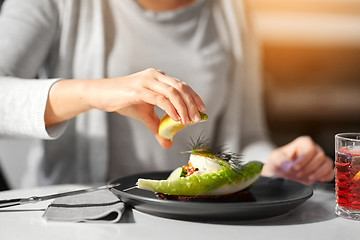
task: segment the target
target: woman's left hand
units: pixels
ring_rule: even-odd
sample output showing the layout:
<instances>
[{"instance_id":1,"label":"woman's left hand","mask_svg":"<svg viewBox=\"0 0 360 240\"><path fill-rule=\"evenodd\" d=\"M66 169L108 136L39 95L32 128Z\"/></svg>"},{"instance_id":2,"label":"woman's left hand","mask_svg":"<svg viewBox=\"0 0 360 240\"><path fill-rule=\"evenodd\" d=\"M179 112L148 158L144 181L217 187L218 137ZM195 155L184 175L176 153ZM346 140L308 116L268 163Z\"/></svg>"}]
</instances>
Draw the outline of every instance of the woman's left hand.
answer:
<instances>
[{"instance_id":1,"label":"woman's left hand","mask_svg":"<svg viewBox=\"0 0 360 240\"><path fill-rule=\"evenodd\" d=\"M318 145L308 136L301 136L288 144L274 150L265 164L262 173L262 175L270 177L275 176L281 177L307 184L310 184L316 182L326 182L332 180L334 176L333 160L326 156L322 148Z\"/></svg>"}]
</instances>

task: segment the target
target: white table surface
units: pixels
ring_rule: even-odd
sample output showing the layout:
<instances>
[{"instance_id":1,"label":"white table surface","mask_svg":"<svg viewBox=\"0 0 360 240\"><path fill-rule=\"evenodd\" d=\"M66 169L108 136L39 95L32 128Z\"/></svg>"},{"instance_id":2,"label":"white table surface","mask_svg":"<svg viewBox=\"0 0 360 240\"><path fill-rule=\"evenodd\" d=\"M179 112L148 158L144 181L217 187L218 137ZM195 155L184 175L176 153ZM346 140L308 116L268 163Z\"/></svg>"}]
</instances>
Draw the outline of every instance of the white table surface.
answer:
<instances>
[{"instance_id":1,"label":"white table surface","mask_svg":"<svg viewBox=\"0 0 360 240\"><path fill-rule=\"evenodd\" d=\"M5 240L17 239L36 240L49 239L53 240L62 239L74 240L79 239L101 239L105 240L118 239L165 239L169 240L178 239L249 239L253 240L260 239L292 240L301 239L351 240L360 238L360 222L337 217L334 213L335 202L334 191L321 188L315 188L313 196L301 206L284 215L266 219L236 222L237 221L215 223L211 222L195 222L175 220L153 216L134 210L130 211L125 215L120 223L84 223L54 222L46 221L42 216L51 200L38 203L0 209L0 239ZM5 199L46 194L82 188L84 186L74 185L61 185L55 186L0 192L0 199Z\"/></svg>"}]
</instances>

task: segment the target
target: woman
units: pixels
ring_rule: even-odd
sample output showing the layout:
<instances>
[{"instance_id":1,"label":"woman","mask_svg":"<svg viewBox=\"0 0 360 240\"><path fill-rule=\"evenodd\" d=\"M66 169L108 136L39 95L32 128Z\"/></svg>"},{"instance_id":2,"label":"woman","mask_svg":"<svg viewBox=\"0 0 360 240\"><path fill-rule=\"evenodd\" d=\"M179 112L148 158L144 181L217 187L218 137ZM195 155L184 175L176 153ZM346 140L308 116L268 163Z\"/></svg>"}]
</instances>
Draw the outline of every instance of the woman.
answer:
<instances>
[{"instance_id":1,"label":"woman","mask_svg":"<svg viewBox=\"0 0 360 240\"><path fill-rule=\"evenodd\" d=\"M29 157L30 164L27 183L38 184L103 182L113 178L137 172L170 169L185 163L187 156L178 154L188 148L189 136L195 137L203 133L210 139L213 146L226 145L231 151L243 153L245 157L266 161L264 175L277 175L305 182L327 181L332 178L332 164L320 148L306 136L274 151L268 140L261 107L260 82L256 73L256 56L245 25L244 13L240 1L172 0L121 0L34 0L30 1L6 0L0 20L0 72L1 76L0 87L3 91L0 109L1 135L24 135L54 141L44 141ZM205 111L204 100L209 121L181 131L172 143L159 137L156 132L161 112L154 113L154 105L159 106L173 118L185 122L198 121L198 111ZM160 143L156 144L153 133ZM42 80L35 80L36 75Z\"/></svg>"}]
</instances>

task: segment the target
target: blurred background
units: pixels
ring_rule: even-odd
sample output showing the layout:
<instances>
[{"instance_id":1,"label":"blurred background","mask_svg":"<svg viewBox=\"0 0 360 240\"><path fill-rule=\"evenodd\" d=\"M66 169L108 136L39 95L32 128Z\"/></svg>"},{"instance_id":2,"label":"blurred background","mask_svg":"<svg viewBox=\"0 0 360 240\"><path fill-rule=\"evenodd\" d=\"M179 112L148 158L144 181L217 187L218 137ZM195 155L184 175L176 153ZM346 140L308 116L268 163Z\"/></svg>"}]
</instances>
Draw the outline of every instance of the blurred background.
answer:
<instances>
[{"instance_id":1,"label":"blurred background","mask_svg":"<svg viewBox=\"0 0 360 240\"><path fill-rule=\"evenodd\" d=\"M360 85L360 0L244 0L249 15L250 25L258 40L258 46L262 55L261 65L263 86L267 120L273 141L279 145L285 144L300 135L309 135L323 147L329 156L334 157L334 135L339 132L360 132ZM0 162L3 167L3 172L10 188L16 188L20 186L19 178L23 172L25 161L24 157L36 140L0 139ZM0 173L0 190L7 188L6 183L2 181Z\"/></svg>"},{"instance_id":2,"label":"blurred background","mask_svg":"<svg viewBox=\"0 0 360 240\"><path fill-rule=\"evenodd\" d=\"M339 132L360 132L360 63L360 0L244 0L252 22L252 27L258 39L262 55L262 71L264 91L264 98L267 114L267 118L272 138L276 144L281 145L285 144L299 135L309 135L323 147L328 155L334 157L334 135Z\"/></svg>"}]
</instances>

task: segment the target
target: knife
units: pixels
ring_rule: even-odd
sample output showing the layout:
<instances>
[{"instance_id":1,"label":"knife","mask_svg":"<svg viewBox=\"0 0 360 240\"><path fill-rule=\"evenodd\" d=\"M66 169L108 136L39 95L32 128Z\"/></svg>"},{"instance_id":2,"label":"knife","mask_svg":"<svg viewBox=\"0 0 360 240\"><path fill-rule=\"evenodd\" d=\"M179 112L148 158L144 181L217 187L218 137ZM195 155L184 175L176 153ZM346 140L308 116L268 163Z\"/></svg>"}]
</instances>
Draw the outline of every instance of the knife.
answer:
<instances>
[{"instance_id":1,"label":"knife","mask_svg":"<svg viewBox=\"0 0 360 240\"><path fill-rule=\"evenodd\" d=\"M84 189L77 190L47 195L40 196L36 196L25 198L8 199L4 200L0 200L0 208L3 208L13 206L26 204L31 203L36 203L42 201L58 198L67 196L71 196L85 193L97 191L116 187L120 185L120 183L114 183L116 184L111 184L100 186L92 187Z\"/></svg>"}]
</instances>

